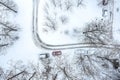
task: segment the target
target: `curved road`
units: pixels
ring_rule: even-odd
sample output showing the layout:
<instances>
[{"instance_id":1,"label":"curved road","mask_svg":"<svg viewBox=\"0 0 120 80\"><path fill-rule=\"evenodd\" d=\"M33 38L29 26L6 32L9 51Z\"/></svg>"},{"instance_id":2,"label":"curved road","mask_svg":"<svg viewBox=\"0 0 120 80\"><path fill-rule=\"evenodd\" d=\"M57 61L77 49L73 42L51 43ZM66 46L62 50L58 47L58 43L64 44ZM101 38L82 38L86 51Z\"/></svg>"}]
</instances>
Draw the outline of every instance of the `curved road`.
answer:
<instances>
[{"instance_id":1,"label":"curved road","mask_svg":"<svg viewBox=\"0 0 120 80\"><path fill-rule=\"evenodd\" d=\"M39 35L38 32L38 12L39 0L33 0L33 29L32 33L34 42L40 49L41 47L49 50L57 50L68 49L83 48L105 48L112 49L116 48L116 49L120 49L119 46L120 48L120 45L111 45L113 44L108 45L96 44L97 45L93 44L94 45L90 44L80 44L82 43L74 44L60 45L50 45L45 43L41 40Z\"/></svg>"}]
</instances>

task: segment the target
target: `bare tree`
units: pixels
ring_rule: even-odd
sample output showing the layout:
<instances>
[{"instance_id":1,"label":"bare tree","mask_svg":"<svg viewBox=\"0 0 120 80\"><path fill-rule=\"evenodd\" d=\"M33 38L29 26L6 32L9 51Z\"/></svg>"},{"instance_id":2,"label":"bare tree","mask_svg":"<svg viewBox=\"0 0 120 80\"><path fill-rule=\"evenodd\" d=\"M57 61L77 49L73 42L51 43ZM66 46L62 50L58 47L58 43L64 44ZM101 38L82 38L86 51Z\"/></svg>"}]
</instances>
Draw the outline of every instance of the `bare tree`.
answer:
<instances>
[{"instance_id":1,"label":"bare tree","mask_svg":"<svg viewBox=\"0 0 120 80\"><path fill-rule=\"evenodd\" d=\"M66 24L68 21L68 17L63 15L63 16L60 17L60 19L62 23L62 24Z\"/></svg>"},{"instance_id":2,"label":"bare tree","mask_svg":"<svg viewBox=\"0 0 120 80\"><path fill-rule=\"evenodd\" d=\"M120 73L117 72L118 68L119 67L120 67L119 63L120 63L119 57L120 53L120 51L115 49L110 49L101 48L97 49L81 49L75 53L75 63L77 67L78 72L81 72L77 74L82 76L78 78L80 79L78 80L89 78L87 79L94 80L116 80L120 78L116 76L120 74ZM114 75L115 74L117 75Z\"/></svg>"},{"instance_id":3,"label":"bare tree","mask_svg":"<svg viewBox=\"0 0 120 80\"><path fill-rule=\"evenodd\" d=\"M38 64L30 63L25 65L23 62L19 61L15 63L13 62L11 62L10 68L6 71L2 69L4 68L0 68L0 79L5 80L83 80L87 79L92 80L119 80L120 78L119 76L120 72L118 72L120 65L120 61L119 57L120 55L120 51L116 49L108 49L103 48L99 49L80 49L76 51L72 60L72 61L73 62L69 61L68 55L64 55L54 56L54 58L47 57L41 58L40 57L40 62L36 63Z\"/></svg>"},{"instance_id":4,"label":"bare tree","mask_svg":"<svg viewBox=\"0 0 120 80\"><path fill-rule=\"evenodd\" d=\"M94 21L90 23L87 24L85 30L84 28L83 34L85 35L85 39L88 43L93 44L101 44L106 45L104 44L109 44L112 38L111 37L112 33L111 35L112 31L111 33L111 25L112 27L111 23L108 22L110 21L99 20L95 20L97 21Z\"/></svg>"},{"instance_id":5,"label":"bare tree","mask_svg":"<svg viewBox=\"0 0 120 80\"><path fill-rule=\"evenodd\" d=\"M77 0L77 7L80 7L78 6L83 5L83 0Z\"/></svg>"},{"instance_id":6,"label":"bare tree","mask_svg":"<svg viewBox=\"0 0 120 80\"><path fill-rule=\"evenodd\" d=\"M19 29L16 24L12 24L11 22L13 21L9 21L8 15L9 16L8 14L12 14L15 13L16 15L17 11L17 7L15 3L11 0L0 0L0 50L1 52L4 48L5 49L14 43L14 40L15 42L18 38L17 33Z\"/></svg>"},{"instance_id":7,"label":"bare tree","mask_svg":"<svg viewBox=\"0 0 120 80\"><path fill-rule=\"evenodd\" d=\"M56 30L57 26L57 24L56 19L51 18L53 17L47 16L46 15L46 20L47 20L44 25L53 30Z\"/></svg>"},{"instance_id":8,"label":"bare tree","mask_svg":"<svg viewBox=\"0 0 120 80\"><path fill-rule=\"evenodd\" d=\"M50 0L51 2L54 6L55 8L57 6L56 1L57 0Z\"/></svg>"},{"instance_id":9,"label":"bare tree","mask_svg":"<svg viewBox=\"0 0 120 80\"><path fill-rule=\"evenodd\" d=\"M71 1L67 0L65 3L65 8L66 10L70 10L71 9L73 5Z\"/></svg>"},{"instance_id":10,"label":"bare tree","mask_svg":"<svg viewBox=\"0 0 120 80\"><path fill-rule=\"evenodd\" d=\"M15 13L17 13L17 9L16 4L13 4L15 3L11 0L0 0L0 4L3 8L4 7L5 10L7 10L11 11Z\"/></svg>"}]
</instances>

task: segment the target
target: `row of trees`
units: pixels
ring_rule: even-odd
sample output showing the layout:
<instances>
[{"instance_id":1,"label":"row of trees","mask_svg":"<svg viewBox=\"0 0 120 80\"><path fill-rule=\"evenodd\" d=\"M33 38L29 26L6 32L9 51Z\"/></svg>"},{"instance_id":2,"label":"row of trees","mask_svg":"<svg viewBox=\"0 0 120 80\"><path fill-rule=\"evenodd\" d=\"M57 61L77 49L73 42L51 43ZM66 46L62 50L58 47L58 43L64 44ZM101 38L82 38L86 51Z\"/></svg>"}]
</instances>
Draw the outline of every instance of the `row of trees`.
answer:
<instances>
[{"instance_id":1,"label":"row of trees","mask_svg":"<svg viewBox=\"0 0 120 80\"><path fill-rule=\"evenodd\" d=\"M43 26L45 26L45 30L48 31L53 30L54 31L58 30L58 28L61 24L64 25L67 23L68 23L69 19L69 18L66 13L68 13L70 11L71 14L73 12L71 10L74 8L78 8L82 6L84 6L84 0L49 0L49 2L48 0L44 6L44 10L45 14L44 13L45 17L45 23L44 21ZM60 12L63 13L65 14L60 15Z\"/></svg>"},{"instance_id":2,"label":"row of trees","mask_svg":"<svg viewBox=\"0 0 120 80\"><path fill-rule=\"evenodd\" d=\"M45 16L45 21L43 26L44 26L48 27L46 29L47 32L47 29L52 30L56 31L58 27L58 26L61 22L64 26L65 23L68 23L69 17L66 16L69 14L69 12L72 13L72 10L75 8L79 10L81 8L85 8L83 7L88 5L87 4L85 0L49 0L49 2L48 0L44 6ZM110 0L98 0L97 5L102 7L103 8L108 5L112 3L109 3L113 1ZM60 16L59 13L60 15L59 11L62 13L63 13L65 14ZM103 15L105 14L104 12ZM66 14L67 12L68 14Z\"/></svg>"},{"instance_id":3,"label":"row of trees","mask_svg":"<svg viewBox=\"0 0 120 80\"><path fill-rule=\"evenodd\" d=\"M74 56L68 55L72 53L67 53L62 55L58 55L53 57L52 56L50 57L40 58L39 62L37 64L31 63L30 63L26 65L23 62L19 61L15 63L13 62L10 63L10 67L6 71L2 68L0 68L0 79L3 80L119 80L120 78L120 58L119 60L120 54L120 50L116 49L108 49L102 48L100 49L78 49L78 50L73 53L75 53ZM69 59L72 58L71 60Z\"/></svg>"}]
</instances>

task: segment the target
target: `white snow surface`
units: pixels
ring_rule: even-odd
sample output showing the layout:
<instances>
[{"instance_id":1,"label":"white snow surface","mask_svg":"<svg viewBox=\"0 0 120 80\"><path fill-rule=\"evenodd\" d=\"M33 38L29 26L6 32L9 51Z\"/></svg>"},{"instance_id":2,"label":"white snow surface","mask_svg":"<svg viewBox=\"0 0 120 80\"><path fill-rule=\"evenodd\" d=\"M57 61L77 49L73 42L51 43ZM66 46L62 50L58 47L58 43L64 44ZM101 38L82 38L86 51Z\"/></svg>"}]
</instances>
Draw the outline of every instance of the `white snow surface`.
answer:
<instances>
[{"instance_id":1,"label":"white snow surface","mask_svg":"<svg viewBox=\"0 0 120 80\"><path fill-rule=\"evenodd\" d=\"M17 3L18 7L18 13L15 17L15 23L17 23L20 28L19 35L20 39L14 43L14 45L9 48L6 52L8 53L0 56L0 66L7 68L8 64L7 63L11 60L15 61L20 60L24 61L24 63L31 62L38 62L38 54L42 53L47 52L51 53L51 51L48 51L41 48L36 47L36 46L33 41L32 32L32 0L13 0ZM98 14L102 14L101 13L100 9L99 11L97 6L96 8L95 5L97 0L94 1L91 1L94 3L89 5L91 5L90 9L84 12L84 10L85 9L79 8L83 10L81 15L78 17L78 16L81 12L78 11L74 9L74 10L71 17L71 13L67 13L58 11L59 14L60 12L59 16L64 14L64 13L68 15L66 16L70 16L70 23L72 24L66 24L64 27L60 22L59 25L61 27L58 31L54 32L50 31L52 32L46 33L42 33L42 21L40 21L44 19L40 17L43 16L43 13L39 12L40 15L37 17L40 18L39 23L39 35L41 38L45 43L54 45L59 44L65 44L76 43L78 42L76 38L74 41L72 37L72 40L71 37L64 35L63 32L65 30L73 30L75 26L76 27L78 28L78 26L84 26L85 23L90 21L92 17L93 20L93 16L95 16L94 19L102 16ZM113 27L113 34L115 42L118 43L120 42L120 30L119 32L120 26L119 22L120 16L120 11L116 12L116 8L120 8L120 1L118 4L117 1L119 0L115 0L116 4L114 8L115 15ZM67 50L63 51L64 55L66 55L69 62L73 62L72 61L74 54L74 49L70 50ZM95 9L95 11L91 11L91 9ZM85 7L84 5L83 7L87 9L86 5ZM91 0L87 0L89 1L84 3L87 3ZM94 14L92 13L98 13L96 14L92 15ZM67 56L68 54L70 55L69 57ZM41 2L40 4L42 5ZM81 18L82 16L82 19L80 19ZM69 26L70 28L67 27ZM44 0L40 0L42 1ZM40 5L39 7L41 7ZM41 11L40 9L39 11ZM80 23L78 22L80 21Z\"/></svg>"},{"instance_id":2,"label":"white snow surface","mask_svg":"<svg viewBox=\"0 0 120 80\"><path fill-rule=\"evenodd\" d=\"M105 19L107 20L110 16L111 15L107 14L107 18L102 16L102 10L104 9L108 10L108 12L110 11L109 7L112 8L111 4L110 3L108 7L103 7L99 5L100 1L94 0L92 0L92 2L89 0L84 0L82 4L78 8L77 5L77 0L71 0L70 3L72 6L69 11L64 9L64 4L62 4L62 8L61 8L57 5L55 8L53 4L52 5L52 0L40 0L39 2L38 19L38 26L39 36L44 43L54 45L62 45L71 44L80 43L84 43L83 40L83 34L82 32L85 26L92 21L95 21L97 19ZM46 18L47 17L51 19L51 21L55 22L56 25L53 27L56 27L56 30L51 30L48 26L50 24ZM61 17L65 17L67 18L67 22L64 24L61 23L60 19ZM79 31L79 37L76 38L73 31L75 29ZM63 3L67 0L60 0L62 1L57 0L59 1L58 5L60 2ZM65 31L69 32L68 33L66 36ZM49 32L44 32L44 29L48 31ZM48 23L48 24L46 27L46 23Z\"/></svg>"},{"instance_id":3,"label":"white snow surface","mask_svg":"<svg viewBox=\"0 0 120 80\"><path fill-rule=\"evenodd\" d=\"M35 46L35 45L32 38L32 0L14 0L14 3L15 1L18 7L18 13L14 16L12 18L15 22L12 23L15 24L13 23L17 24L20 29L18 33L19 33L18 36L19 34L19 39L9 48L8 48L6 52L8 52L5 55L1 55L0 58L0 66L6 67L9 64L6 64L10 61L8 60L18 61L16 60L21 60L25 62L26 63L30 61L30 62L34 61L35 63L38 59L38 55L41 50Z\"/></svg>"}]
</instances>

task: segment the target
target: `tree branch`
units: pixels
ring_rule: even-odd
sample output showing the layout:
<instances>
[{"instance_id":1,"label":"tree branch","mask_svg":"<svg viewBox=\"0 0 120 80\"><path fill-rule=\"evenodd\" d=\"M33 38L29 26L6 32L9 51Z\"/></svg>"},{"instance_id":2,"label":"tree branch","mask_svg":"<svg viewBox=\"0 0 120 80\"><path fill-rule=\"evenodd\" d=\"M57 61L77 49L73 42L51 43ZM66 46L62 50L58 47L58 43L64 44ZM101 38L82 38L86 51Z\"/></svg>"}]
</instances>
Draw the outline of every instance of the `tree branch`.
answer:
<instances>
[{"instance_id":1,"label":"tree branch","mask_svg":"<svg viewBox=\"0 0 120 80\"><path fill-rule=\"evenodd\" d=\"M11 77L6 80L10 80L21 74L25 72L26 71L23 71L19 73L15 75L14 75Z\"/></svg>"},{"instance_id":2,"label":"tree branch","mask_svg":"<svg viewBox=\"0 0 120 80\"><path fill-rule=\"evenodd\" d=\"M0 44L0 47L3 47L9 45L7 44Z\"/></svg>"},{"instance_id":3,"label":"tree branch","mask_svg":"<svg viewBox=\"0 0 120 80\"><path fill-rule=\"evenodd\" d=\"M17 11L13 9L9 6L2 2L0 2L0 4L4 6L15 13L17 13Z\"/></svg>"},{"instance_id":4,"label":"tree branch","mask_svg":"<svg viewBox=\"0 0 120 80\"><path fill-rule=\"evenodd\" d=\"M29 79L30 80L35 76L36 72L35 71Z\"/></svg>"},{"instance_id":5,"label":"tree branch","mask_svg":"<svg viewBox=\"0 0 120 80\"><path fill-rule=\"evenodd\" d=\"M13 31L17 31L18 30L11 27L4 23L0 22L0 25L4 25L3 26L8 28Z\"/></svg>"}]
</instances>

